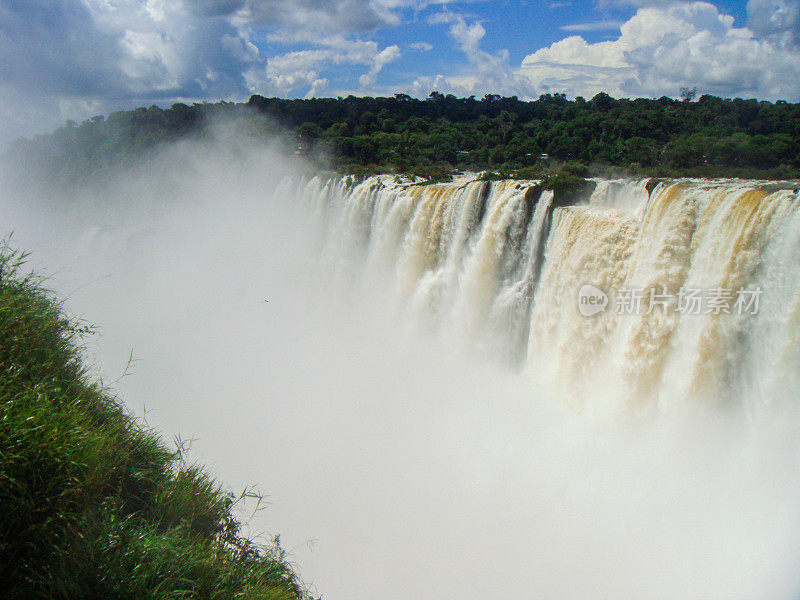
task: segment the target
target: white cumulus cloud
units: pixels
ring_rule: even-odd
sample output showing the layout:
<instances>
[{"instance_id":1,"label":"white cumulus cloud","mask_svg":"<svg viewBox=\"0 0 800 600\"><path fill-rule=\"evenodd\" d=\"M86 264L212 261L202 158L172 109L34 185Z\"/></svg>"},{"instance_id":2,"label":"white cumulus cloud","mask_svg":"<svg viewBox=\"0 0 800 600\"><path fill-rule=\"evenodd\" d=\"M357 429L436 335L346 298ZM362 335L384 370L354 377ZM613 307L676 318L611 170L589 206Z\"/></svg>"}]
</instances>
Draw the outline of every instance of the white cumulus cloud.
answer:
<instances>
[{"instance_id":1,"label":"white cumulus cloud","mask_svg":"<svg viewBox=\"0 0 800 600\"><path fill-rule=\"evenodd\" d=\"M375 82L378 74L385 65L398 59L401 55L401 51L397 45L393 45L386 48L376 55L368 72L363 75L359 78L359 83L364 87L372 86Z\"/></svg>"},{"instance_id":2,"label":"white cumulus cloud","mask_svg":"<svg viewBox=\"0 0 800 600\"><path fill-rule=\"evenodd\" d=\"M449 11L444 11L428 17L428 23L434 25L444 24L449 26L448 33L465 57L468 64L460 72L423 76L416 79L412 87L414 95L423 96L434 90L463 96L468 95L497 94L529 96L534 91L530 81L509 64L509 53L505 49L493 54L481 49L481 43L486 33L485 29L479 21L468 22L463 15Z\"/></svg>"},{"instance_id":3,"label":"white cumulus cloud","mask_svg":"<svg viewBox=\"0 0 800 600\"><path fill-rule=\"evenodd\" d=\"M699 92L725 96L738 96L797 100L800 93L800 53L765 37L758 37L750 28L735 28L733 17L721 13L716 6L705 2L676 3L665 8L648 7L639 9L633 17L622 25L620 38L609 42L589 43L579 36L569 37L524 58L521 70L535 86L543 90L590 96L602 91L619 96L675 96L682 86L696 86Z\"/></svg>"},{"instance_id":4,"label":"white cumulus cloud","mask_svg":"<svg viewBox=\"0 0 800 600\"><path fill-rule=\"evenodd\" d=\"M268 58L263 85L280 94L289 94L301 87L314 85L315 81L320 79L320 72L332 66L347 65L366 65L369 69L358 79L363 89L374 84L380 71L388 64L401 57L400 47L394 45L381 49L375 41L353 40L340 36L334 36L318 41L319 48L296 51ZM314 90L312 86L313 95L317 95L323 88L319 82Z\"/></svg>"},{"instance_id":5,"label":"white cumulus cloud","mask_svg":"<svg viewBox=\"0 0 800 600\"><path fill-rule=\"evenodd\" d=\"M429 51L433 49L433 45L427 42L421 41L409 44L409 48L416 51L420 51L424 52Z\"/></svg>"}]
</instances>

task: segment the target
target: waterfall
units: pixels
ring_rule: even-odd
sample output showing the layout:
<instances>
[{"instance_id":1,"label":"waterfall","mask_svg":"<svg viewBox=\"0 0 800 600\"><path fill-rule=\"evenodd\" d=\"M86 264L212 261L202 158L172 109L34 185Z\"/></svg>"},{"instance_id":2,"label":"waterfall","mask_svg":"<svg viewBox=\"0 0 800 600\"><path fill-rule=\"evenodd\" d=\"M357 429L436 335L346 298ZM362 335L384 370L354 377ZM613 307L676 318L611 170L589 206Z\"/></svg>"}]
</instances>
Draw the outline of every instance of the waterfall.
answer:
<instances>
[{"instance_id":1,"label":"waterfall","mask_svg":"<svg viewBox=\"0 0 800 600\"><path fill-rule=\"evenodd\" d=\"M233 171L229 155L202 148L203 169L183 169L185 147L157 158L162 175L128 173L93 192L42 198L0 192L4 217L16 243L54 274L52 284L71 313L100 324L100 334L86 337L88 356L133 411L146 411L153 426L199 437L196 447L236 487L258 482L275 500L252 524L252 530L277 531L318 592L331 600L454 596L471 600L499 594L534 599L790 599L800 591L800 411L800 197L787 183L732 180L600 180L578 199L539 189L536 181L484 181L468 174L446 183L419 183L390 174L363 179L285 168L269 153L251 170ZM758 292L758 307L737 305L738 292ZM134 375L122 379L133 349Z\"/></svg>"},{"instance_id":2,"label":"waterfall","mask_svg":"<svg viewBox=\"0 0 800 600\"><path fill-rule=\"evenodd\" d=\"M410 326L452 339L459 348L467 347L564 390L580 406L596 400L598 386L622 404L646 406L703 401L724 403L749 398L753 408L768 402L787 385L797 387L800 358L795 341L800 337L800 235L797 191L762 182L681 180L648 186L648 181L598 180L591 195L572 207L555 201L552 191L534 193L534 181L484 182L465 176L450 183L419 185L399 177L382 175L354 184L350 180L314 178L299 193L314 206L322 222L324 258L336 277L353 284L384 286L397 312ZM607 305L596 314L585 317L579 309L579 294L586 285L607 296Z\"/></svg>"}]
</instances>

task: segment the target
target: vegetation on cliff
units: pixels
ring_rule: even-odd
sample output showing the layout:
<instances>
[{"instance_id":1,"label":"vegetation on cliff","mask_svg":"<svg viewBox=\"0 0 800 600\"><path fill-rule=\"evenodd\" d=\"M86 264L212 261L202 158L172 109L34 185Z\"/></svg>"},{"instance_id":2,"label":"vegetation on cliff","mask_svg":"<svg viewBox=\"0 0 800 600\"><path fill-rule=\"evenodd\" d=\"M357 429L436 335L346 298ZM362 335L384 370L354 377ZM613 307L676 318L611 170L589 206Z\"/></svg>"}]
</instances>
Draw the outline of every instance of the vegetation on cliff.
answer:
<instances>
[{"instance_id":1,"label":"vegetation on cliff","mask_svg":"<svg viewBox=\"0 0 800 600\"><path fill-rule=\"evenodd\" d=\"M10 600L99 598L136 599L237 599L301 600L306 595L280 544L260 545L243 537L234 514L238 499L215 482L200 467L187 463L181 449L171 451L149 427L127 413L120 401L90 377L82 358L82 341L90 328L65 316L60 302L43 288L40 278L23 272L24 256L0 246L0 507L0 597Z\"/></svg>"}]
</instances>

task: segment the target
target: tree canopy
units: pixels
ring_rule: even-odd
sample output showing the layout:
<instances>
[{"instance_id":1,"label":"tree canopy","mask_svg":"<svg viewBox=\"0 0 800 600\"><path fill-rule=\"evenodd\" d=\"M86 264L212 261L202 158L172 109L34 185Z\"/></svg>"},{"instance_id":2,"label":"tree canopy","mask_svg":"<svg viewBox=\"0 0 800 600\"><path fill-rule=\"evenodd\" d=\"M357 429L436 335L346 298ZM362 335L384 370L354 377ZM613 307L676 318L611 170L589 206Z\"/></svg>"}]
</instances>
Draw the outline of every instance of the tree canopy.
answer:
<instances>
[{"instance_id":1,"label":"tree canopy","mask_svg":"<svg viewBox=\"0 0 800 600\"><path fill-rule=\"evenodd\" d=\"M693 102L694 90L686 90L681 99L616 99L602 92L589 100L580 97L569 101L564 94L547 94L532 102L492 95L464 98L434 92L424 101L407 96L287 99L252 96L247 103L175 104L167 110L154 106L97 117L79 124L71 123L49 135L13 143L8 152L45 161L62 169L84 172L132 158L163 142L206 135L211 116L234 116L248 119L256 136L285 135L287 144L341 172L361 174L391 172L433 176L457 170L488 170L532 176L564 163L589 165L591 172L662 176L735 176L783 179L800 177L800 104L703 96Z\"/></svg>"}]
</instances>

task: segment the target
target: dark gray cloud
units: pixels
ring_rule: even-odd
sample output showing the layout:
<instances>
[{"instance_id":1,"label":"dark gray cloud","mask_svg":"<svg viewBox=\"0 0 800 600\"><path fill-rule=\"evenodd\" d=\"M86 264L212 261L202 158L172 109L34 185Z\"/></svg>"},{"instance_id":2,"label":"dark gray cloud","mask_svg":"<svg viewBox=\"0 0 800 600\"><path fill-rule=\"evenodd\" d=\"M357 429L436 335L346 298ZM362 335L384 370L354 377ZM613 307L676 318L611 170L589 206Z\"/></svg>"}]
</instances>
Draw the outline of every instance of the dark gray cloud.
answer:
<instances>
[{"instance_id":1,"label":"dark gray cloud","mask_svg":"<svg viewBox=\"0 0 800 600\"><path fill-rule=\"evenodd\" d=\"M161 13L148 11L142 2L121 3L112 10L96 10L77 0L56 0L46 3L23 0L0 8L0 77L3 85L42 94L77 97L130 98L146 95L150 97L204 97L212 93L223 96L246 92L245 72L257 59L257 51L244 40L235 26L219 14L219 7L207 7L205 16L197 15L195 6L187 11L181 3L173 3Z\"/></svg>"},{"instance_id":2,"label":"dark gray cloud","mask_svg":"<svg viewBox=\"0 0 800 600\"><path fill-rule=\"evenodd\" d=\"M53 0L46 2L31 0L20 0L16 2L0 4L0 80L5 84L45 93L57 93L70 95L119 94L125 90L127 78L119 72L118 65L123 55L118 34L105 33L96 26L88 9L83 3L72 0Z\"/></svg>"},{"instance_id":3,"label":"dark gray cloud","mask_svg":"<svg viewBox=\"0 0 800 600\"><path fill-rule=\"evenodd\" d=\"M374 29L380 26L398 22L395 13L381 3L367 0L247 0L238 15L247 22L256 26L267 27L274 26L298 32L324 32L328 35L336 33L346 33Z\"/></svg>"},{"instance_id":4,"label":"dark gray cloud","mask_svg":"<svg viewBox=\"0 0 800 600\"><path fill-rule=\"evenodd\" d=\"M202 16L230 16L243 8L246 4L246 0L196 0L188 5L192 11L197 15Z\"/></svg>"},{"instance_id":5,"label":"dark gray cloud","mask_svg":"<svg viewBox=\"0 0 800 600\"><path fill-rule=\"evenodd\" d=\"M357 35L398 21L397 10L419 2L391 0L116 0L110 3L103 0L23 0L0 4L0 134L4 139L42 129L42 123L26 129L19 115L44 116L48 130L66 118L81 119L96 113L148 103L193 100L243 99L253 92L284 94L323 89L328 81L321 72L330 66L348 63L365 66L360 85L372 85L383 66L400 55L396 45L381 49L376 42L360 40ZM305 42L321 58L298 73L288 73L276 68L282 57L263 55L250 38Z\"/></svg>"},{"instance_id":6,"label":"dark gray cloud","mask_svg":"<svg viewBox=\"0 0 800 600\"><path fill-rule=\"evenodd\" d=\"M274 28L301 35L321 34L330 35L369 31L382 26L398 23L398 9L408 6L419 8L429 3L410 0L229 0L198 0L191 5L191 9L195 14L203 16L225 16L240 24L262 28ZM447 3L440 1L435 3Z\"/></svg>"},{"instance_id":7,"label":"dark gray cloud","mask_svg":"<svg viewBox=\"0 0 800 600\"><path fill-rule=\"evenodd\" d=\"M795 46L800 45L800 0L749 0L747 4L748 26L756 34L780 46Z\"/></svg>"},{"instance_id":8,"label":"dark gray cloud","mask_svg":"<svg viewBox=\"0 0 800 600\"><path fill-rule=\"evenodd\" d=\"M247 96L250 90L250 73L265 64L254 47L217 7L206 6L204 15L198 14L196 4L189 11L182 2L163 3L123 0L110 7L105 3L74 0L22 0L0 6L0 140L47 131L70 119L80 120L96 114L138 105L187 99L215 99Z\"/></svg>"}]
</instances>

